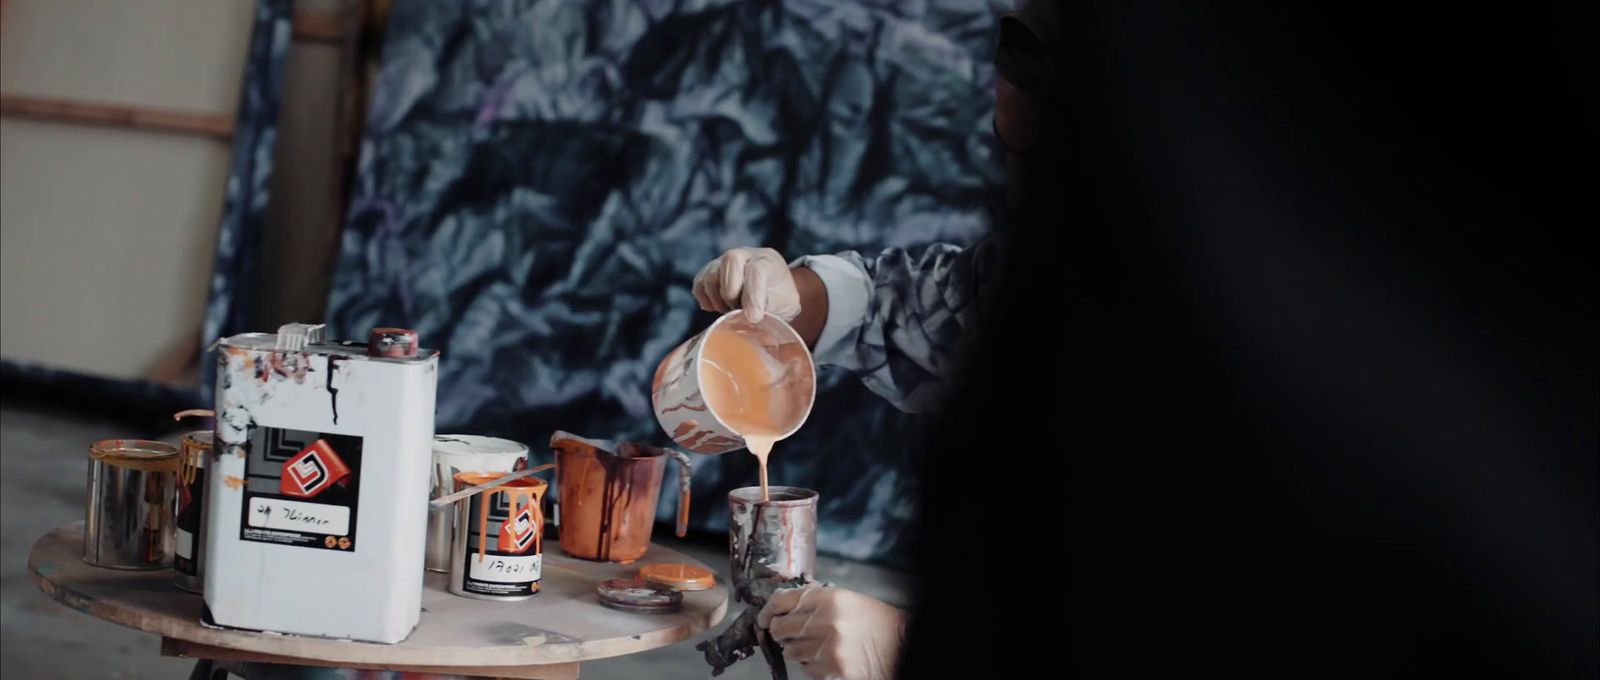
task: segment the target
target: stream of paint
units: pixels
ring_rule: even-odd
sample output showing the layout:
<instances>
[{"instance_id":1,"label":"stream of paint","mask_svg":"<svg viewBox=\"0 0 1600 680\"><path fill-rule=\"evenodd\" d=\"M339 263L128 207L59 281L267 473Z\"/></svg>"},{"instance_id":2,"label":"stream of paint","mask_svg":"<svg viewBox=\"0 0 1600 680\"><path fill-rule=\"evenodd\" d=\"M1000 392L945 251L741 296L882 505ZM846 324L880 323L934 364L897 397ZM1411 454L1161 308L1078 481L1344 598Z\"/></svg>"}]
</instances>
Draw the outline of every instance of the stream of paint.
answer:
<instances>
[{"instance_id":1,"label":"stream of paint","mask_svg":"<svg viewBox=\"0 0 1600 680\"><path fill-rule=\"evenodd\" d=\"M775 442L784 436L781 414L792 413L798 410L791 402L794 398L787 390L775 389L773 372L767 364L763 351L756 343L733 330L719 328L713 330L706 338L701 360L705 368L700 375L702 393L707 403L728 427L742 436L748 449L758 460L760 485L763 502L768 498L768 458Z\"/></svg>"}]
</instances>

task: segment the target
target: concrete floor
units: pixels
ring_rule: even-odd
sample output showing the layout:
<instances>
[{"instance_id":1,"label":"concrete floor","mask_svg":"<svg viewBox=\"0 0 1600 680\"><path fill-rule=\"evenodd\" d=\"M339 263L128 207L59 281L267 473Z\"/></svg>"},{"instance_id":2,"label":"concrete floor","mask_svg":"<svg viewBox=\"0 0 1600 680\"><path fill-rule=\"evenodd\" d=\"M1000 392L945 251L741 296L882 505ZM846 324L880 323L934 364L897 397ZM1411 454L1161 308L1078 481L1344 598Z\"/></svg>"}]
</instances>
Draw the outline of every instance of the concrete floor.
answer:
<instances>
[{"instance_id":1,"label":"concrete floor","mask_svg":"<svg viewBox=\"0 0 1600 680\"><path fill-rule=\"evenodd\" d=\"M159 656L157 636L111 624L61 606L44 596L31 581L25 562L33 540L53 527L82 519L88 443L101 438L150 435L175 441L173 433L131 432L106 420L7 404L0 408L0 675L9 680L40 678L186 678L194 662ZM585 663L581 675L590 679L696 679L710 677L709 669L693 645L723 628L742 608L732 604L727 619L714 630L695 639L647 653ZM818 578L895 603L903 603L909 584L905 576L888 570L824 557L819 560ZM725 563L725 544L719 540L673 541L673 545L714 566ZM721 677L735 680L770 678L760 656L740 662Z\"/></svg>"}]
</instances>

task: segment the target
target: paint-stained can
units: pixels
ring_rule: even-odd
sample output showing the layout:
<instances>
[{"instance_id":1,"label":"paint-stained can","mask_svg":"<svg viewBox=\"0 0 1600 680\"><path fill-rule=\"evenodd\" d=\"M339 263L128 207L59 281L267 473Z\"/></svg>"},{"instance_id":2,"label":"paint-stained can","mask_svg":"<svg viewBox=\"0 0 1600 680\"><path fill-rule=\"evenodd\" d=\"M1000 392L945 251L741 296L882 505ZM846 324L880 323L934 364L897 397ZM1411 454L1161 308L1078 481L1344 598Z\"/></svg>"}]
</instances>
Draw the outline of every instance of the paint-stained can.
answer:
<instances>
[{"instance_id":1,"label":"paint-stained can","mask_svg":"<svg viewBox=\"0 0 1600 680\"><path fill-rule=\"evenodd\" d=\"M454 509L455 526L447 588L454 594L479 599L502 601L526 600L539 592L542 573L542 546L544 515L540 506L548 485L541 479L525 477L456 501ZM454 476L457 491L495 480L504 474L461 472Z\"/></svg>"},{"instance_id":2,"label":"paint-stained can","mask_svg":"<svg viewBox=\"0 0 1600 680\"><path fill-rule=\"evenodd\" d=\"M204 541L204 597L211 619L222 626L383 643L404 641L420 620L427 513L438 355L384 335L375 353L364 343L327 341L321 325L287 324L275 334L246 333L221 340L218 347L216 441L205 471L208 476Z\"/></svg>"},{"instance_id":3,"label":"paint-stained can","mask_svg":"<svg viewBox=\"0 0 1600 680\"><path fill-rule=\"evenodd\" d=\"M705 357L712 334L728 334L758 357L771 382L763 388L784 397L771 399L772 411L766 414L782 433L777 439L788 438L801 427L811 412L815 398L817 377L813 359L804 341L791 326L769 313L760 323L751 323L742 311L736 310L725 314L705 330L679 345L660 362L653 376L651 392L652 407L660 425L677 445L694 453L717 455L746 447L743 436L732 428L702 394L702 372L715 365Z\"/></svg>"},{"instance_id":4,"label":"paint-stained can","mask_svg":"<svg viewBox=\"0 0 1600 680\"><path fill-rule=\"evenodd\" d=\"M795 487L769 487L769 500L762 501L760 487L745 487L730 491L728 498L730 510L729 543L731 568L736 593L758 600L746 604L763 605L772 592L795 580L813 581L816 558L816 532L819 495L816 491Z\"/></svg>"},{"instance_id":5,"label":"paint-stained can","mask_svg":"<svg viewBox=\"0 0 1600 680\"><path fill-rule=\"evenodd\" d=\"M723 633L696 645L716 675L760 648L775 677L787 677L782 646L776 637L760 635L755 616L778 590L814 583L818 493L812 490L794 487L770 487L767 501L763 500L761 487L745 487L729 492L729 552L735 599L748 607Z\"/></svg>"},{"instance_id":6,"label":"paint-stained can","mask_svg":"<svg viewBox=\"0 0 1600 680\"><path fill-rule=\"evenodd\" d=\"M432 487L429 499L433 501L454 491L454 475L461 472L506 473L524 469L529 465L529 448L525 445L511 440L479 435L448 434L435 436L433 446L433 464ZM452 509L429 513L428 523L426 561L428 570L444 573L450 570L452 540L455 523Z\"/></svg>"},{"instance_id":7,"label":"paint-stained can","mask_svg":"<svg viewBox=\"0 0 1600 680\"><path fill-rule=\"evenodd\" d=\"M174 533L171 513L179 459L178 447L162 442L128 439L112 439L96 442L90 448L83 558L86 563L99 567L148 571L172 566Z\"/></svg>"},{"instance_id":8,"label":"paint-stained can","mask_svg":"<svg viewBox=\"0 0 1600 680\"><path fill-rule=\"evenodd\" d=\"M203 592L204 561L203 557L206 479L205 468L211 453L214 437L214 431L195 431L183 435L180 441L180 456L173 514L175 530L174 582L177 587L195 593Z\"/></svg>"},{"instance_id":9,"label":"paint-stained can","mask_svg":"<svg viewBox=\"0 0 1600 680\"><path fill-rule=\"evenodd\" d=\"M669 460L678 467L679 503L677 534L680 538L686 533L690 499L692 464L684 453L635 443L594 440L559 431L551 437L551 446L555 450L558 494L556 525L560 530L559 542L564 554L582 559L630 563L642 558L649 549L661 483Z\"/></svg>"}]
</instances>

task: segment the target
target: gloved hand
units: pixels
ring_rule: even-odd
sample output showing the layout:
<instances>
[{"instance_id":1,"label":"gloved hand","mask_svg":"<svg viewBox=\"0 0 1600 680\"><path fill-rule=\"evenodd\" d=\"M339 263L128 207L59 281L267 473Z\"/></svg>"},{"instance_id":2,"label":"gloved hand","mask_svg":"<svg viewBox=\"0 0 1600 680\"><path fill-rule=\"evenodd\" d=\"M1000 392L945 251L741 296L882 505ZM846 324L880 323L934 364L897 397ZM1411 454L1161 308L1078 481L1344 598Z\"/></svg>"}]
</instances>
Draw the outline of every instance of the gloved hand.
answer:
<instances>
[{"instance_id":1,"label":"gloved hand","mask_svg":"<svg viewBox=\"0 0 1600 680\"><path fill-rule=\"evenodd\" d=\"M887 680L893 677L903 637L905 614L897 608L862 594L840 588L811 586L781 590L771 597L757 616L757 626L783 645L785 658L801 664L807 675L815 680Z\"/></svg>"},{"instance_id":2,"label":"gloved hand","mask_svg":"<svg viewBox=\"0 0 1600 680\"><path fill-rule=\"evenodd\" d=\"M768 312L790 323L801 311L801 297L787 263L777 251L769 248L736 248L727 251L703 267L693 281L693 293L703 310L725 312L742 308L752 323L759 323Z\"/></svg>"}]
</instances>

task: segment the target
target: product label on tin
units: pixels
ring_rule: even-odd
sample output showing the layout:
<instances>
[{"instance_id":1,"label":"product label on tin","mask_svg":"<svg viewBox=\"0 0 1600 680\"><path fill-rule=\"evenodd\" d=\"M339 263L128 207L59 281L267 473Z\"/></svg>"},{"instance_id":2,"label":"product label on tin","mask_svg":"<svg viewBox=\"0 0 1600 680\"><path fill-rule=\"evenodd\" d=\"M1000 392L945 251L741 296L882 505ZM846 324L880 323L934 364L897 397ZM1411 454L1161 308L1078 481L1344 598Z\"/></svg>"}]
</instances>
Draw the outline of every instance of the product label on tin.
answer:
<instances>
[{"instance_id":1,"label":"product label on tin","mask_svg":"<svg viewBox=\"0 0 1600 680\"><path fill-rule=\"evenodd\" d=\"M471 511L464 558L466 567L461 575L463 591L482 595L521 596L537 592L542 569L540 514L523 494L491 493L489 497L486 527L482 513L485 504L479 497L470 502ZM515 516L511 512L511 498L518 498ZM486 534L479 534L480 528L486 528ZM480 543L483 548L480 560Z\"/></svg>"},{"instance_id":2,"label":"product label on tin","mask_svg":"<svg viewBox=\"0 0 1600 680\"><path fill-rule=\"evenodd\" d=\"M359 437L268 427L254 427L250 433L240 540L279 544L316 549L345 551L354 550L357 537L356 523L363 440Z\"/></svg>"},{"instance_id":3,"label":"product label on tin","mask_svg":"<svg viewBox=\"0 0 1600 680\"><path fill-rule=\"evenodd\" d=\"M201 530L201 513L205 505L205 476L203 470L197 472L189 483L184 483L180 476L178 486L177 502L175 514L175 550L174 569L180 573L192 576L198 576L198 557L202 551L199 541Z\"/></svg>"}]
</instances>

